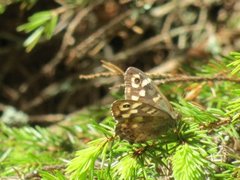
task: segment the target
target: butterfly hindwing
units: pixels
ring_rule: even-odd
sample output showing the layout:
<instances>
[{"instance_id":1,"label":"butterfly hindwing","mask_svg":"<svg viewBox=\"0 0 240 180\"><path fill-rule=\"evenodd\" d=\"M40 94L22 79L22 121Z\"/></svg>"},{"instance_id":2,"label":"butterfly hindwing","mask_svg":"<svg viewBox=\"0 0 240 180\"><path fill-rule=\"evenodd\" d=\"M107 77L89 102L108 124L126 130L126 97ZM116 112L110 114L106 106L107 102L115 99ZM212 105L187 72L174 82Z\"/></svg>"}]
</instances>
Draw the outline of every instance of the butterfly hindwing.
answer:
<instances>
[{"instance_id":1,"label":"butterfly hindwing","mask_svg":"<svg viewBox=\"0 0 240 180\"><path fill-rule=\"evenodd\" d=\"M143 102L130 100L116 100L112 105L112 110L113 116L118 122L116 129L116 133L121 137L119 138L125 139L132 143L135 142L143 142L150 139L153 139L164 133L171 127L175 125L175 121L171 118L169 114Z\"/></svg>"}]
</instances>

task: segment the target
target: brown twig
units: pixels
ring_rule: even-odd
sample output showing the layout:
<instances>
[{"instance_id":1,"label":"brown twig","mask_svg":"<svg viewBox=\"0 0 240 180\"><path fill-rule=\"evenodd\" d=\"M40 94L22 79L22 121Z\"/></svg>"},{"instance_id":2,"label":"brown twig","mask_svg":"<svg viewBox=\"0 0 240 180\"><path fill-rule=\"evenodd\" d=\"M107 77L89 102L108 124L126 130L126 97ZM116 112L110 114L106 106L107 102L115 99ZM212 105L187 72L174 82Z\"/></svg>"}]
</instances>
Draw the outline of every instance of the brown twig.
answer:
<instances>
[{"instance_id":1,"label":"brown twig","mask_svg":"<svg viewBox=\"0 0 240 180\"><path fill-rule=\"evenodd\" d=\"M45 171L62 170L65 169L66 166L64 165L48 165L50 166L45 166L41 169ZM38 171L33 171L35 172L30 173L26 175L25 175L24 179L27 179L25 180L30 179L28 180L35 178L40 178L40 176Z\"/></svg>"},{"instance_id":2,"label":"brown twig","mask_svg":"<svg viewBox=\"0 0 240 180\"><path fill-rule=\"evenodd\" d=\"M166 73L171 72L172 72L177 69L178 69L179 66L184 62L186 58L180 55L177 57L171 58L167 60L168 61L162 63L148 71L150 75L150 77L154 78L156 73L156 76L157 78L159 73L161 75L158 77L171 77L174 75L168 74Z\"/></svg>"},{"instance_id":3,"label":"brown twig","mask_svg":"<svg viewBox=\"0 0 240 180\"><path fill-rule=\"evenodd\" d=\"M72 63L77 57L77 59L81 59L84 55L98 43L100 39L104 37L110 30L113 31L113 27L117 25L118 24L122 24L119 22L121 22L126 18L132 13L132 10L128 10L123 13L101 28L99 29L79 44L71 49L69 54L67 62L70 63Z\"/></svg>"},{"instance_id":4,"label":"brown twig","mask_svg":"<svg viewBox=\"0 0 240 180\"><path fill-rule=\"evenodd\" d=\"M44 75L49 75L49 74L54 72L55 67L60 63L62 59L65 55L67 49L70 44L74 41L72 35L77 27L78 24L81 23L82 19L97 5L102 2L102 0L95 3L91 3L91 5L85 8L80 10L77 7L76 11L79 11L75 17L69 24L64 35L60 49L54 57L48 63L44 65L40 71L41 72L36 74L32 77L31 77L29 82L25 83L24 82L21 86L23 90L21 93L27 92L27 91L30 87L33 84L37 81ZM70 5L69 9L72 8Z\"/></svg>"},{"instance_id":5,"label":"brown twig","mask_svg":"<svg viewBox=\"0 0 240 180\"><path fill-rule=\"evenodd\" d=\"M29 119L29 123L32 124L52 124L57 123L64 120L65 118L66 120L67 115L61 114L46 114L44 115L38 115L30 116Z\"/></svg>"},{"instance_id":6,"label":"brown twig","mask_svg":"<svg viewBox=\"0 0 240 180\"><path fill-rule=\"evenodd\" d=\"M5 96L9 98L9 100L13 102L18 100L20 96L20 94L16 89L9 87L5 85L3 85L2 88L2 92Z\"/></svg>"},{"instance_id":7,"label":"brown twig","mask_svg":"<svg viewBox=\"0 0 240 180\"><path fill-rule=\"evenodd\" d=\"M240 83L240 79L238 78L221 76L209 77L192 76L188 76L176 74L172 75L168 74L150 73L146 73L149 77L153 78L155 83L158 84L174 83L179 82L194 82L213 81L227 81L236 83ZM91 74L85 75L80 75L79 78L88 80L89 79L93 79L102 77L106 77L119 76L123 74L120 74L112 72L102 72L100 73ZM159 79L161 80L156 80Z\"/></svg>"},{"instance_id":8,"label":"brown twig","mask_svg":"<svg viewBox=\"0 0 240 180\"><path fill-rule=\"evenodd\" d=\"M69 117L73 114L75 113L73 113L68 115L62 114L50 114L34 115L29 115L29 118L28 123L31 124L50 124L57 123L61 121L62 121L68 117ZM4 112L7 108L11 107L11 106L4 104L0 103L0 112Z\"/></svg>"},{"instance_id":9,"label":"brown twig","mask_svg":"<svg viewBox=\"0 0 240 180\"><path fill-rule=\"evenodd\" d=\"M196 5L196 1L192 0L185 0L187 1L183 1L180 3L177 1L169 1L168 3L162 4L160 5L162 6L153 7L153 8L150 13L151 13L152 16L159 18L164 16L165 15L169 14L169 13L174 11L174 9L179 8L183 8L190 5L195 3Z\"/></svg>"},{"instance_id":10,"label":"brown twig","mask_svg":"<svg viewBox=\"0 0 240 180\"><path fill-rule=\"evenodd\" d=\"M92 3L91 4L91 5L83 9L75 9L80 12L77 13L77 14L69 24L64 35L61 46L59 50L53 59L42 68L42 72L48 74L59 64L64 56L65 56L68 46L72 45L74 41L73 34L78 26L79 24L86 15L90 13L89 12L93 10L94 7L103 2L103 0Z\"/></svg>"},{"instance_id":11,"label":"brown twig","mask_svg":"<svg viewBox=\"0 0 240 180\"><path fill-rule=\"evenodd\" d=\"M240 83L240 79L227 77L220 76L214 77L206 77L190 76L181 76L183 77L179 76L181 77L176 77L168 78L160 80L156 80L155 83L158 84L172 83L181 82L194 82L211 81L227 81L231 82Z\"/></svg>"},{"instance_id":12,"label":"brown twig","mask_svg":"<svg viewBox=\"0 0 240 180\"><path fill-rule=\"evenodd\" d=\"M73 81L74 78L72 77L70 78L68 78L61 82L59 82L53 83L46 87L42 90L40 91L38 95L29 102L23 105L22 108L25 111L37 106L41 104L47 100L60 93L66 91L64 85L69 84Z\"/></svg>"},{"instance_id":13,"label":"brown twig","mask_svg":"<svg viewBox=\"0 0 240 180\"><path fill-rule=\"evenodd\" d=\"M101 59L102 66L111 72L123 75L124 73L122 69L121 69L117 66L112 63L102 60Z\"/></svg>"},{"instance_id":14,"label":"brown twig","mask_svg":"<svg viewBox=\"0 0 240 180\"><path fill-rule=\"evenodd\" d=\"M206 125L204 124L200 126L200 129L212 129L213 130L222 126L223 126L227 125L231 123L231 119L230 118L227 118L223 119L218 119L218 121L207 124Z\"/></svg>"},{"instance_id":15,"label":"brown twig","mask_svg":"<svg viewBox=\"0 0 240 180\"><path fill-rule=\"evenodd\" d=\"M85 79L86 80L98 78L103 77L108 77L119 76L121 75L113 72L99 72L101 73L97 73L84 75L81 74L79 77L81 79Z\"/></svg>"},{"instance_id":16,"label":"brown twig","mask_svg":"<svg viewBox=\"0 0 240 180\"><path fill-rule=\"evenodd\" d=\"M114 57L115 58L111 60L115 62L121 61L125 61L130 57L147 51L151 49L161 42L165 41L166 38L169 38L170 35L172 38L182 34L184 34L195 31L199 31L203 29L203 27L198 25L192 25L190 26L184 26L173 29L169 32L167 32L163 34L159 34L144 41L138 45L128 49L115 55Z\"/></svg>"}]
</instances>

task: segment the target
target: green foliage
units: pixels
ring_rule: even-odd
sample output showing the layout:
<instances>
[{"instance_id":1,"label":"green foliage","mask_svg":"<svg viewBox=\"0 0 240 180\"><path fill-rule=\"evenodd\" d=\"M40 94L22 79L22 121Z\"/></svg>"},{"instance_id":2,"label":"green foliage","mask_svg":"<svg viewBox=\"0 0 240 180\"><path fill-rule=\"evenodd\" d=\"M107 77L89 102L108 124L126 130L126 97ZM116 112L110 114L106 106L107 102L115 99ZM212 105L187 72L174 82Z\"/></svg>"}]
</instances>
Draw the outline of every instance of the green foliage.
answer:
<instances>
[{"instance_id":1,"label":"green foliage","mask_svg":"<svg viewBox=\"0 0 240 180\"><path fill-rule=\"evenodd\" d=\"M233 67L233 69L231 74L233 75L239 73L240 69L240 53L236 52L233 52L230 54L234 59L235 60L228 65L229 67Z\"/></svg>"},{"instance_id":2,"label":"green foliage","mask_svg":"<svg viewBox=\"0 0 240 180\"><path fill-rule=\"evenodd\" d=\"M136 179L136 177L138 177L136 172L140 167L140 166L136 159L131 155L126 155L119 161L113 169L113 175L114 179L118 179L122 180L127 179Z\"/></svg>"},{"instance_id":3,"label":"green foliage","mask_svg":"<svg viewBox=\"0 0 240 180\"><path fill-rule=\"evenodd\" d=\"M22 25L17 28L18 31L23 31L27 33L33 32L32 33L26 40L25 39L24 45L27 49L25 50L30 51L31 51L38 42L39 41L41 37L45 37L46 39L50 39L52 36L54 32L58 19L58 14L53 11L44 11L36 13L28 18L28 23Z\"/></svg>"},{"instance_id":4,"label":"green foliage","mask_svg":"<svg viewBox=\"0 0 240 180\"><path fill-rule=\"evenodd\" d=\"M209 163L208 162L202 154L204 152L199 151L199 148L194 147L187 144L185 144L178 147L175 154L174 154L172 162L173 164L173 174L174 178L180 180L184 180L188 179L189 180L193 180L198 179L198 180L202 179L206 179L206 171ZM208 154L205 151L204 154Z\"/></svg>"},{"instance_id":5,"label":"green foliage","mask_svg":"<svg viewBox=\"0 0 240 180\"><path fill-rule=\"evenodd\" d=\"M105 139L101 138L93 141L90 143L91 146L85 149L81 150L76 153L76 157L72 160L67 169L67 173L71 174L70 175L70 178L74 180L75 179L85 179L88 177L89 179L93 179L93 173L95 161L96 161L98 157L102 152L103 156L105 152L106 153L107 142L109 142Z\"/></svg>"},{"instance_id":6,"label":"green foliage","mask_svg":"<svg viewBox=\"0 0 240 180\"><path fill-rule=\"evenodd\" d=\"M50 173L46 171L40 171L40 173L39 173L42 179L43 180L57 180L55 179L60 180L66 180L66 178L62 172L58 171L54 172L55 173Z\"/></svg>"},{"instance_id":7,"label":"green foliage","mask_svg":"<svg viewBox=\"0 0 240 180\"><path fill-rule=\"evenodd\" d=\"M240 98L237 98L235 99L228 103L230 104L228 105L227 109L229 109L229 110L228 114L239 113L236 115L238 116L233 119L237 119L239 115L240 107ZM233 91L235 92L233 93L240 94L240 89L237 89Z\"/></svg>"},{"instance_id":8,"label":"green foliage","mask_svg":"<svg viewBox=\"0 0 240 180\"><path fill-rule=\"evenodd\" d=\"M198 108L192 104L187 102L182 99L180 99L179 102L179 104L174 103L174 105L178 108L181 113L180 114L185 118L186 116L186 121L188 121L198 123L210 123L216 121L217 119L213 114L207 111L204 111Z\"/></svg>"},{"instance_id":9,"label":"green foliage","mask_svg":"<svg viewBox=\"0 0 240 180\"><path fill-rule=\"evenodd\" d=\"M26 33L31 33L29 37L24 41L24 47L26 47L26 51L29 52L34 48L41 39L47 39L47 40L51 39L54 34L55 29L57 25L59 17L60 14L66 11L66 9L70 8L70 9L74 7L85 6L91 2L90 0L67 0L62 4L69 4L69 7L67 7L51 10L37 12L28 18L28 22L17 27L17 31L22 31ZM15 3L21 3L21 7L24 8L32 8L38 0L8 0L5 2L0 2L0 14L4 13L8 5Z\"/></svg>"},{"instance_id":10,"label":"green foliage","mask_svg":"<svg viewBox=\"0 0 240 180\"><path fill-rule=\"evenodd\" d=\"M4 125L5 124L0 124L1 133L0 137L2 142L4 146L0 148L0 152L1 156L0 155L1 162L0 169L0 176L11 174L15 171L10 167L14 166L16 169L21 168L22 172L30 170L28 169L33 169L40 166L44 163L48 163L50 164L55 163L59 163L60 161L56 156L61 156L65 153L55 152L49 153L49 150L55 146L55 147L59 146L61 141L61 137L54 135L54 137L51 133L44 129L39 127L34 128L26 127L20 129L16 128L10 128ZM37 155L35 151L41 152L41 156ZM48 146L52 143L52 147ZM52 155L55 154L55 156Z\"/></svg>"},{"instance_id":11,"label":"green foliage","mask_svg":"<svg viewBox=\"0 0 240 180\"><path fill-rule=\"evenodd\" d=\"M228 115L232 115L234 120L238 120L240 116L240 98L239 98L240 93L240 89L239 87L231 90L232 93L237 95L236 96L236 97L232 99L229 103L227 107L228 112L227 113ZM234 60L228 66L228 67L232 67L233 69L230 74L240 77L240 53L236 52L232 52L230 55Z\"/></svg>"},{"instance_id":12,"label":"green foliage","mask_svg":"<svg viewBox=\"0 0 240 180\"><path fill-rule=\"evenodd\" d=\"M2 4L0 4L0 14L4 13L6 6Z\"/></svg>"},{"instance_id":13,"label":"green foliage","mask_svg":"<svg viewBox=\"0 0 240 180\"><path fill-rule=\"evenodd\" d=\"M0 1L0 14L4 13L6 8L7 8L7 6L12 4L15 3L21 3L22 9L23 7L26 8L30 8L38 1L36 0L4 0Z\"/></svg>"}]
</instances>

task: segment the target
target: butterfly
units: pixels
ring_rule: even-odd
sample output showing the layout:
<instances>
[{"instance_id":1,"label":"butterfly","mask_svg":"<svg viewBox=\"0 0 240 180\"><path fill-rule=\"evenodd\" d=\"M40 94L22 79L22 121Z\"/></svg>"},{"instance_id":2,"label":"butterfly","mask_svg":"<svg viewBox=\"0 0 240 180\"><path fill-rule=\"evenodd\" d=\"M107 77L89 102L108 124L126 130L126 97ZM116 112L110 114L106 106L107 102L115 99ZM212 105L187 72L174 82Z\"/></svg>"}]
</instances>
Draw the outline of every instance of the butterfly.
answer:
<instances>
[{"instance_id":1,"label":"butterfly","mask_svg":"<svg viewBox=\"0 0 240 180\"><path fill-rule=\"evenodd\" d=\"M131 143L140 143L157 138L161 135L165 133L172 127L176 126L176 121L178 117L178 113L174 111L173 107L171 105L167 99L149 77L140 70L133 67L129 67L126 71L124 75L125 91L125 100L116 100L112 105L112 114L117 123L115 131L117 135L119 135L120 139L124 139Z\"/></svg>"}]
</instances>

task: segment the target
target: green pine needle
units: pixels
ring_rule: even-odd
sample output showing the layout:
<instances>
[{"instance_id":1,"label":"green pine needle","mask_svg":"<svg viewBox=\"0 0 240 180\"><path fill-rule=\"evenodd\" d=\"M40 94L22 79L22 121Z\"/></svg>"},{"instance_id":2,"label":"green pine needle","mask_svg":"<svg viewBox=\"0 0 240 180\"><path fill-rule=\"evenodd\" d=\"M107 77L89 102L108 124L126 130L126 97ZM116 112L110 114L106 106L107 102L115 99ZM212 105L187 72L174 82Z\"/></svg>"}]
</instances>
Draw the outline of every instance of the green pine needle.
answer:
<instances>
[{"instance_id":1,"label":"green pine needle","mask_svg":"<svg viewBox=\"0 0 240 180\"><path fill-rule=\"evenodd\" d=\"M205 179L206 175L208 171L209 164L207 160L202 155L200 151L196 148L187 144L185 144L178 147L176 152L172 159L173 169L173 175L176 180L194 180L199 179L197 180Z\"/></svg>"}]
</instances>

